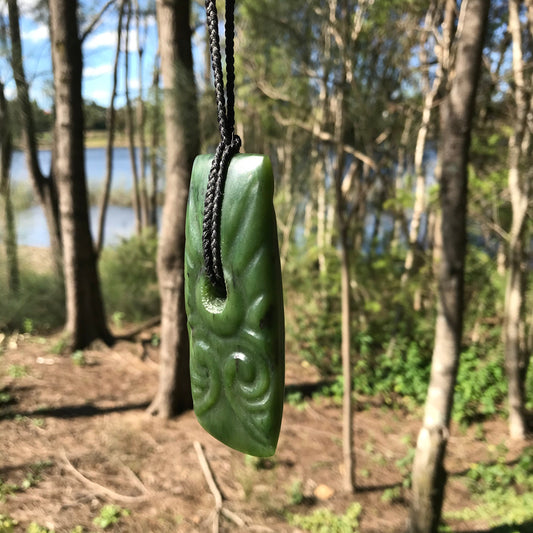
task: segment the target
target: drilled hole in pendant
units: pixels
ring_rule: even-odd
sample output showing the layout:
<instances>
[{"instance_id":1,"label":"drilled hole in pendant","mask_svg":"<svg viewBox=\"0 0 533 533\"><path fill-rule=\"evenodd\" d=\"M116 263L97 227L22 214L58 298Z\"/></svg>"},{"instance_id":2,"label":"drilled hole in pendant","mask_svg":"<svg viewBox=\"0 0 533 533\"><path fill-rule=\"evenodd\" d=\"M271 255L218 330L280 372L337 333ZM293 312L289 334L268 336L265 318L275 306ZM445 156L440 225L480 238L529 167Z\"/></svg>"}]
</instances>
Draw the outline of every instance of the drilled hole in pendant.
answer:
<instances>
[{"instance_id":1,"label":"drilled hole in pendant","mask_svg":"<svg viewBox=\"0 0 533 533\"><path fill-rule=\"evenodd\" d=\"M203 276L202 278L201 295L202 302L206 310L211 313L218 314L224 310L227 299L227 293L225 285L221 286L214 286L207 277Z\"/></svg>"}]
</instances>

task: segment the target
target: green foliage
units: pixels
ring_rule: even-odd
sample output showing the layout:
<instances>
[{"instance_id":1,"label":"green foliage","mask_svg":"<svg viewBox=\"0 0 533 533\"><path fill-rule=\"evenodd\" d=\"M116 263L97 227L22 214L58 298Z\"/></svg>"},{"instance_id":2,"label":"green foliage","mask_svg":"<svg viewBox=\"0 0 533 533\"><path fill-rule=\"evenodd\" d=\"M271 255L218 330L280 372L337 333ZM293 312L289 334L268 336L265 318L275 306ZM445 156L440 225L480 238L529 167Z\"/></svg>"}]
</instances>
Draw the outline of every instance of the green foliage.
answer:
<instances>
[{"instance_id":1,"label":"green foliage","mask_svg":"<svg viewBox=\"0 0 533 533\"><path fill-rule=\"evenodd\" d=\"M506 464L505 454L500 450L494 463L476 463L472 465L466 476L468 483L469 490L475 494L482 494L498 490L504 492L511 487L519 488L522 491L533 491L533 445L525 448L516 463L512 465Z\"/></svg>"},{"instance_id":2,"label":"green foliage","mask_svg":"<svg viewBox=\"0 0 533 533\"><path fill-rule=\"evenodd\" d=\"M458 422L464 424L470 423L481 416L487 416L502 412L507 393L507 381L505 377L503 355L500 349L487 352L488 345L481 346L472 345L461 354L455 391L453 418Z\"/></svg>"},{"instance_id":3,"label":"green foliage","mask_svg":"<svg viewBox=\"0 0 533 533\"><path fill-rule=\"evenodd\" d=\"M43 471L51 467L54 464L50 461L47 460L43 461L39 461L29 466L29 470L21 484L20 488L23 490L26 490L37 485L42 479L42 475Z\"/></svg>"},{"instance_id":4,"label":"green foliage","mask_svg":"<svg viewBox=\"0 0 533 533\"><path fill-rule=\"evenodd\" d=\"M14 484L4 482L0 477L0 502L5 502L8 496L12 494L18 490L18 486Z\"/></svg>"},{"instance_id":5,"label":"green foliage","mask_svg":"<svg viewBox=\"0 0 533 533\"><path fill-rule=\"evenodd\" d=\"M15 530L15 528L18 524L17 520L16 520L11 517L7 515L0 514L0 533L13 533Z\"/></svg>"},{"instance_id":6,"label":"green foliage","mask_svg":"<svg viewBox=\"0 0 533 533\"><path fill-rule=\"evenodd\" d=\"M99 105L93 101L84 101L84 114L85 126L87 130L105 130L107 126L107 109Z\"/></svg>"},{"instance_id":7,"label":"green foliage","mask_svg":"<svg viewBox=\"0 0 533 533\"><path fill-rule=\"evenodd\" d=\"M507 447L500 445L491 450L495 460L491 462L473 464L466 475L467 486L473 495L477 505L446 513L446 518L460 521L481 520L488 521L491 526L499 526L497 531L528 531L526 526L524 530L520 525L533 520L533 446L526 447L516 462L510 463L506 462Z\"/></svg>"},{"instance_id":8,"label":"green foliage","mask_svg":"<svg viewBox=\"0 0 533 533\"><path fill-rule=\"evenodd\" d=\"M64 289L62 281L50 273L43 273L35 272L23 267L20 272L20 290L16 295L11 293L7 290L7 284L0 282L0 331L22 331L28 333L48 332L63 325L65 320ZM0 264L0 274L6 265Z\"/></svg>"},{"instance_id":9,"label":"green foliage","mask_svg":"<svg viewBox=\"0 0 533 533\"><path fill-rule=\"evenodd\" d=\"M514 526L510 531L514 532L521 524L533 520L533 492L519 493L513 488L504 491L496 490L487 492L481 497L479 505L445 513L445 518L462 521L479 520L487 520L491 526Z\"/></svg>"},{"instance_id":10,"label":"green foliage","mask_svg":"<svg viewBox=\"0 0 533 533\"><path fill-rule=\"evenodd\" d=\"M340 321L340 313L338 263L336 256L328 257L332 262L331 271L336 272L325 280L321 280L315 265L317 258L318 251L314 249L300 256L295 255L294 260L284 273L285 295L285 302L291 302L290 308L286 308L287 349L299 354L302 358L315 366L324 376L333 375L340 371L341 365L339 349L341 340Z\"/></svg>"},{"instance_id":11,"label":"green foliage","mask_svg":"<svg viewBox=\"0 0 533 533\"><path fill-rule=\"evenodd\" d=\"M288 490L288 497L290 505L300 505L304 500L303 485L301 480L294 480L290 486Z\"/></svg>"},{"instance_id":12,"label":"green foliage","mask_svg":"<svg viewBox=\"0 0 533 533\"><path fill-rule=\"evenodd\" d=\"M77 350L71 355L71 359L74 364L81 367L86 365L87 363L86 358L85 360L84 352L81 350Z\"/></svg>"},{"instance_id":13,"label":"green foliage","mask_svg":"<svg viewBox=\"0 0 533 533\"><path fill-rule=\"evenodd\" d=\"M291 514L287 514L287 519L290 525L301 528L312 533L356 533L359 529L359 519L362 509L360 503L355 502L351 504L343 515L337 515L330 510L324 508L318 509L309 515Z\"/></svg>"},{"instance_id":14,"label":"green foliage","mask_svg":"<svg viewBox=\"0 0 533 533\"><path fill-rule=\"evenodd\" d=\"M105 529L113 525L118 523L123 517L129 516L130 512L128 510L124 509L117 505L113 504L107 504L102 507L98 516L93 519L93 523L98 527Z\"/></svg>"},{"instance_id":15,"label":"green foliage","mask_svg":"<svg viewBox=\"0 0 533 533\"><path fill-rule=\"evenodd\" d=\"M49 529L43 526L41 526L37 523L36 522L32 522L28 527L26 531L26 533L54 533L54 529Z\"/></svg>"},{"instance_id":16,"label":"green foliage","mask_svg":"<svg viewBox=\"0 0 533 533\"><path fill-rule=\"evenodd\" d=\"M297 410L301 411L305 410L308 402L304 401L302 393L298 391L287 393L286 400L288 404L296 408Z\"/></svg>"},{"instance_id":17,"label":"green foliage","mask_svg":"<svg viewBox=\"0 0 533 533\"><path fill-rule=\"evenodd\" d=\"M105 300L107 313L111 316L120 317L121 321L137 321L152 317L158 314L160 308L156 269L157 238L148 232L139 237L134 237L123 241L115 247L105 249L101 257L100 268L102 287Z\"/></svg>"},{"instance_id":18,"label":"green foliage","mask_svg":"<svg viewBox=\"0 0 533 533\"><path fill-rule=\"evenodd\" d=\"M7 372L10 377L15 378L20 378L24 377L28 375L28 371L26 367L22 365L11 364L8 368Z\"/></svg>"},{"instance_id":19,"label":"green foliage","mask_svg":"<svg viewBox=\"0 0 533 533\"><path fill-rule=\"evenodd\" d=\"M3 404L9 404L13 399L12 395L7 391L1 390L0 391L0 406Z\"/></svg>"}]
</instances>

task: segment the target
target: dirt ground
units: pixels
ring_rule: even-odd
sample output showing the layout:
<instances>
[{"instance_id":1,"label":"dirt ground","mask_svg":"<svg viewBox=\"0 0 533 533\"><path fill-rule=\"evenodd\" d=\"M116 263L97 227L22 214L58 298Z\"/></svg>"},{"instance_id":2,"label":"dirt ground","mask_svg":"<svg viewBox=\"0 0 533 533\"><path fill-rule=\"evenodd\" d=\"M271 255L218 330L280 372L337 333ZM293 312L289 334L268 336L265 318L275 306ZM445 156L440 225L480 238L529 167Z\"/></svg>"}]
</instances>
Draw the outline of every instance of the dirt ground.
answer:
<instances>
[{"instance_id":1,"label":"dirt ground","mask_svg":"<svg viewBox=\"0 0 533 533\"><path fill-rule=\"evenodd\" d=\"M360 401L355 416L355 433L358 487L354 496L342 492L341 408L330 400L305 398L302 405L286 402L278 450L273 459L258 461L230 449L215 440L200 427L192 412L168 422L148 415L145 411L156 390L158 376L157 349L149 347L143 351L140 343L120 342L111 348L96 345L82 354L86 365L77 365L72 357L52 353L58 338L19 337L3 338L4 352L0 357L0 511L20 522L16 531L24 531L32 521L58 532L69 532L76 526L83 526L83 531L101 530L93 522L105 504L116 504L129 512L108 530L128 532L212 532L216 502L202 471L194 442L200 443L224 502L219 531L280 532L299 531L287 523L287 512L307 514L323 506L342 515L353 500L362 504L361 532L402 532L408 513L408 491L400 491L403 476L396 462L409 456L419 430L421 413L407 413ZM507 440L505 421L497 419L463 431L453 427L445 466L452 475L446 491L445 511L473 505L461 477L472 462L487 460L498 444L506 443L509 461L517 457L522 447ZM313 369L294 358L288 358L286 378L290 390L310 391L320 378ZM456 531L488 531L488 525L480 521L466 524L448 523ZM5 487L19 486L11 495ZM390 501L391 489L397 496Z\"/></svg>"}]
</instances>

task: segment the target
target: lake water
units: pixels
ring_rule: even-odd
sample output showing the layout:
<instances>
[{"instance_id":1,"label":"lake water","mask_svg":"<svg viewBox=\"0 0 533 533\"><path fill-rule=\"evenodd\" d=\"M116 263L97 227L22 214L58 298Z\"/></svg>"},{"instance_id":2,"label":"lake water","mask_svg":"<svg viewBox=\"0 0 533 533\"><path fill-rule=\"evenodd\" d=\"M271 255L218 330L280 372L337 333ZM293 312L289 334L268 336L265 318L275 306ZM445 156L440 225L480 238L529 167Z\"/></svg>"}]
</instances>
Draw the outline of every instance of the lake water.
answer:
<instances>
[{"instance_id":1,"label":"lake water","mask_svg":"<svg viewBox=\"0 0 533 533\"><path fill-rule=\"evenodd\" d=\"M40 206L34 206L17 214L17 231L19 244L24 245L45 247L49 246L49 237L44 214ZM112 245L118 243L121 239L131 236L135 230L134 213L132 207L123 207L110 205L107 210L104 240L106 245ZM105 178L105 148L88 148L86 152L86 174L89 188L99 190ZM129 157L129 152L127 148L115 148L113 158L113 177L112 186L121 190L132 191L131 167ZM26 184L30 188L30 181L24 155L21 151L14 151L11 169L11 178L14 184ZM42 170L46 175L50 169L51 150L41 150L38 155ZM92 233L95 237L99 210L98 206L91 206L90 211Z\"/></svg>"}]
</instances>

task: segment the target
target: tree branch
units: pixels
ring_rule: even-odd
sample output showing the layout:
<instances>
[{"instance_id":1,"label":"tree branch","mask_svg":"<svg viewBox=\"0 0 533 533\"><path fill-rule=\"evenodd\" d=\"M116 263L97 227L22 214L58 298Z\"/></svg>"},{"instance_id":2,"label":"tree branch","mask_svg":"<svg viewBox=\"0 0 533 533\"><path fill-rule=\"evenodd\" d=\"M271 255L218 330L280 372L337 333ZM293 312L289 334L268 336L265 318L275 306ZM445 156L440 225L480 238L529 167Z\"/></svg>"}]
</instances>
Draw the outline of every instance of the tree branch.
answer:
<instances>
[{"instance_id":1,"label":"tree branch","mask_svg":"<svg viewBox=\"0 0 533 533\"><path fill-rule=\"evenodd\" d=\"M80 38L82 44L89 34L94 30L96 26L100 21L100 20L109 7L115 3L115 0L108 0L97 15L96 15L82 34Z\"/></svg>"}]
</instances>

